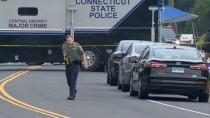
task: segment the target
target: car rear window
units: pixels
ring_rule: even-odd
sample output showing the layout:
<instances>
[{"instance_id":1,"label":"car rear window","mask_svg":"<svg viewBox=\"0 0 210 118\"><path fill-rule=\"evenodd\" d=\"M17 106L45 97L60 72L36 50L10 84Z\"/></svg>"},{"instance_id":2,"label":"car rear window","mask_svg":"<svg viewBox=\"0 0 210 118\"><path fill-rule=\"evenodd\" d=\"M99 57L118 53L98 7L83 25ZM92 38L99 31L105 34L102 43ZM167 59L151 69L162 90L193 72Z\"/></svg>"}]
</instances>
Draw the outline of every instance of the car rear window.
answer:
<instances>
[{"instance_id":1,"label":"car rear window","mask_svg":"<svg viewBox=\"0 0 210 118\"><path fill-rule=\"evenodd\" d=\"M148 46L144 45L136 45L135 48L135 52L139 54L141 54L143 50Z\"/></svg>"},{"instance_id":2,"label":"car rear window","mask_svg":"<svg viewBox=\"0 0 210 118\"><path fill-rule=\"evenodd\" d=\"M182 49L156 49L152 52L154 52L153 55L156 58L164 59L173 60L181 60L179 59L184 60L200 60L201 58L196 50Z\"/></svg>"}]
</instances>

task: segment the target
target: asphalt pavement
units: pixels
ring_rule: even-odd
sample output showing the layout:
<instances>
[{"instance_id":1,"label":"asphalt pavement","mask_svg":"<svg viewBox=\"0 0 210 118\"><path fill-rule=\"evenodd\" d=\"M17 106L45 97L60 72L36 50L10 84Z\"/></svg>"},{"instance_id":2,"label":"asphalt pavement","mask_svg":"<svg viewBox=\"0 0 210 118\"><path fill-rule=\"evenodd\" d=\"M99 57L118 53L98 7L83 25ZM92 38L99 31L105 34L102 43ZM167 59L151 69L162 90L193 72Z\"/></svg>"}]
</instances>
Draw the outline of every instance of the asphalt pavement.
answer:
<instances>
[{"instance_id":1,"label":"asphalt pavement","mask_svg":"<svg viewBox=\"0 0 210 118\"><path fill-rule=\"evenodd\" d=\"M44 110L70 117L71 118L210 118L210 103L202 103L195 101L190 101L185 97L181 96L161 95L151 95L150 99L144 100L140 100L135 97L130 97L128 93L124 93L120 91L115 87L110 86L106 84L106 73L102 72L80 72L78 80L78 93L75 101L69 101L66 99L68 95L68 87L66 81L64 70L64 65L52 65L49 64L39 67L36 69L19 76L15 79L8 82L4 87L5 91L11 96L20 101ZM48 118L51 116L25 108L23 108L19 105L12 104L7 100L0 98L0 118ZM18 64L14 65L10 64L4 64L0 66L0 77L1 85L5 81L1 80L16 72L29 66L22 64ZM0 95L4 98L8 98L2 91Z\"/></svg>"}]
</instances>

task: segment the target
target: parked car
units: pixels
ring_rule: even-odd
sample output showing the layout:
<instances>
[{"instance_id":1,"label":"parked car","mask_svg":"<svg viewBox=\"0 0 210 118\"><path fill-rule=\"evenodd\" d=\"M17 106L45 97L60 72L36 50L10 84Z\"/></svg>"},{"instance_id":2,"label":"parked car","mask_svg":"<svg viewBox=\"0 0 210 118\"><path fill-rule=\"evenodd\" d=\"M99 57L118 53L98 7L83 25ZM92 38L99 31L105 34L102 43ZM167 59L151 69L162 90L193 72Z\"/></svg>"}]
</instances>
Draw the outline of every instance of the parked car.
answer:
<instances>
[{"instance_id":1,"label":"parked car","mask_svg":"<svg viewBox=\"0 0 210 118\"><path fill-rule=\"evenodd\" d=\"M114 53L113 52L108 60L107 69L107 83L111 85L117 85L119 68L119 64L121 60L125 55L127 50L131 44L137 42L141 42L137 40L121 40Z\"/></svg>"},{"instance_id":2,"label":"parked car","mask_svg":"<svg viewBox=\"0 0 210 118\"><path fill-rule=\"evenodd\" d=\"M149 45L153 44L152 42L148 42L142 41L143 42L135 43L131 44L131 45L127 51L126 55L121 61L119 67L118 83L118 87L120 90L121 88L123 92L125 92L129 91L130 80L131 76L131 70L133 69L133 65L136 63L132 62L132 59L139 58L140 55L145 48Z\"/></svg>"},{"instance_id":3,"label":"parked car","mask_svg":"<svg viewBox=\"0 0 210 118\"><path fill-rule=\"evenodd\" d=\"M209 98L209 88L208 84L209 80L208 76L209 74L207 64L203 61L201 56L199 52L196 48L181 46L177 46L166 44L162 45L156 45L148 46L143 52L139 60L132 60L138 62L134 66L130 83L130 95L133 96L138 95L138 98L143 99L147 98L149 93L156 94L156 93L161 94L176 94L181 95L188 96L189 99L197 99L201 102L207 102Z\"/></svg>"}]
</instances>

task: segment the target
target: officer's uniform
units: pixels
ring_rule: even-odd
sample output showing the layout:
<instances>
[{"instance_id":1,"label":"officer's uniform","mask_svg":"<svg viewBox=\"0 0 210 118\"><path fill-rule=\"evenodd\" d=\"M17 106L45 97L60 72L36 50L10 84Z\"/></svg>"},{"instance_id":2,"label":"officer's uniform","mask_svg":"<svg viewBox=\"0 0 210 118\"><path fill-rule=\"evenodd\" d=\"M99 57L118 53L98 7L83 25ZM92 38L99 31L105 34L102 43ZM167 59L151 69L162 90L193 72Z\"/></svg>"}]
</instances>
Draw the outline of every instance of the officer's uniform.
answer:
<instances>
[{"instance_id":1,"label":"officer's uniform","mask_svg":"<svg viewBox=\"0 0 210 118\"><path fill-rule=\"evenodd\" d=\"M76 95L77 89L76 91L77 77L80 70L80 67L82 63L82 60L84 52L80 45L79 44L75 42L71 45L67 45L66 42L65 42L62 47L64 56L64 58L67 58L66 63L65 61L66 65L66 71L65 71L67 79L67 81L70 91L69 89L70 94L69 97L75 97Z\"/></svg>"}]
</instances>

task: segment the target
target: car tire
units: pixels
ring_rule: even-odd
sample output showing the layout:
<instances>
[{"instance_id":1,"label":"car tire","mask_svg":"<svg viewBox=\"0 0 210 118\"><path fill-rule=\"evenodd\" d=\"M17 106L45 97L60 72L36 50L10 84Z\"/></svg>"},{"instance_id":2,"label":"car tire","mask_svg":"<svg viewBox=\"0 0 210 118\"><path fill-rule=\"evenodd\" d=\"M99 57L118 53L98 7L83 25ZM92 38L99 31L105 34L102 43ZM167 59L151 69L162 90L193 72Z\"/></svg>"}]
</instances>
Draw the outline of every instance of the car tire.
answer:
<instances>
[{"instance_id":1,"label":"car tire","mask_svg":"<svg viewBox=\"0 0 210 118\"><path fill-rule=\"evenodd\" d=\"M107 75L107 84L109 84L110 77L109 72L108 70Z\"/></svg>"},{"instance_id":2,"label":"car tire","mask_svg":"<svg viewBox=\"0 0 210 118\"><path fill-rule=\"evenodd\" d=\"M125 84L123 80L122 83L122 92L128 92L129 90L129 85Z\"/></svg>"},{"instance_id":3,"label":"car tire","mask_svg":"<svg viewBox=\"0 0 210 118\"><path fill-rule=\"evenodd\" d=\"M112 86L116 86L117 84L116 80L112 77L110 79L110 83L108 83Z\"/></svg>"},{"instance_id":4,"label":"car tire","mask_svg":"<svg viewBox=\"0 0 210 118\"><path fill-rule=\"evenodd\" d=\"M138 86L139 84L138 91L138 98L141 99L147 99L148 97L148 93L149 95L147 87L148 83L147 81L147 77L145 75L140 78L142 79L139 79L139 83Z\"/></svg>"},{"instance_id":5,"label":"car tire","mask_svg":"<svg viewBox=\"0 0 210 118\"><path fill-rule=\"evenodd\" d=\"M208 102L209 98L209 95L207 94L203 94L198 96L198 101L201 102Z\"/></svg>"},{"instance_id":6,"label":"car tire","mask_svg":"<svg viewBox=\"0 0 210 118\"><path fill-rule=\"evenodd\" d=\"M130 96L137 96L138 94L138 92L133 90L133 85L132 87L133 79L131 77L130 82Z\"/></svg>"},{"instance_id":7,"label":"car tire","mask_svg":"<svg viewBox=\"0 0 210 118\"><path fill-rule=\"evenodd\" d=\"M113 77L113 75L111 71L110 70L110 75L109 84L112 86L116 86L117 85L117 81L116 77Z\"/></svg>"},{"instance_id":8,"label":"car tire","mask_svg":"<svg viewBox=\"0 0 210 118\"><path fill-rule=\"evenodd\" d=\"M120 81L118 77L117 87L120 91L122 88L122 84L121 86Z\"/></svg>"}]
</instances>

